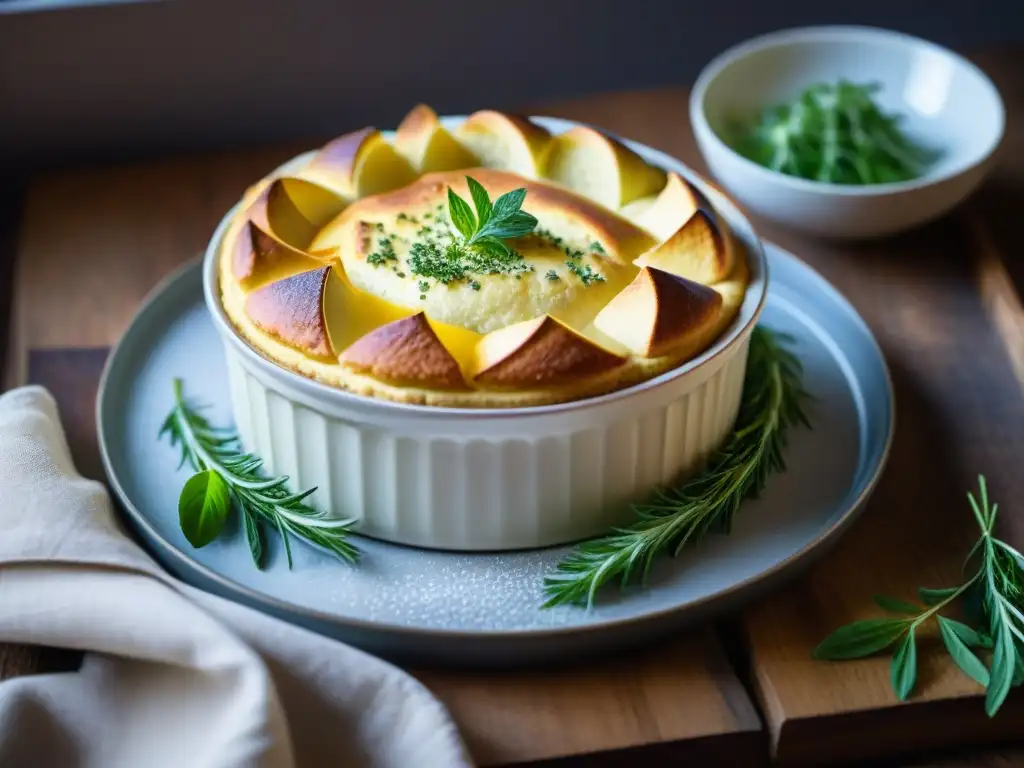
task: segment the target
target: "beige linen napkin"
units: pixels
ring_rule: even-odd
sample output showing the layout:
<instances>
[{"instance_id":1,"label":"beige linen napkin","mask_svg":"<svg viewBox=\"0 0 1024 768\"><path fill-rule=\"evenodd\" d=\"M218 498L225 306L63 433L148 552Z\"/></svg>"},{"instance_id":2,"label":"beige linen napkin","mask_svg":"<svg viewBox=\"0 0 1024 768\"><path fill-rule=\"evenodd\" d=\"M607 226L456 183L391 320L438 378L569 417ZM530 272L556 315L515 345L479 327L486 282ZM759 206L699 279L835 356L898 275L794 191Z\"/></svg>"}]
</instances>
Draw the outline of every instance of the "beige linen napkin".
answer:
<instances>
[{"instance_id":1,"label":"beige linen napkin","mask_svg":"<svg viewBox=\"0 0 1024 768\"><path fill-rule=\"evenodd\" d=\"M87 651L81 671L16 678L0 682L0 766L7 768L122 768L292 768L320 767L455 768L472 765L446 710L421 684L397 668L357 650L184 585L169 576L119 530L103 485L77 475L52 397L40 387L26 387L0 395L0 641L68 647Z\"/></svg>"}]
</instances>

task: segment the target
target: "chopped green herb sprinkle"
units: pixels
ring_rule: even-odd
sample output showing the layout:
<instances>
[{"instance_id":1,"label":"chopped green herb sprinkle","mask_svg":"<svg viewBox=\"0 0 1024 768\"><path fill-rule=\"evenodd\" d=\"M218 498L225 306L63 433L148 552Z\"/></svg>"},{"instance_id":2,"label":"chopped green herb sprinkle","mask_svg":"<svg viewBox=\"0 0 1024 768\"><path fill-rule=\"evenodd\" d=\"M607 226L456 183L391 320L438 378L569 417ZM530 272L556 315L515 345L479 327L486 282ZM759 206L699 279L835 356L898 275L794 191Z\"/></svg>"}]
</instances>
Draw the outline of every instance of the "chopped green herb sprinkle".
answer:
<instances>
[{"instance_id":1,"label":"chopped green herb sprinkle","mask_svg":"<svg viewBox=\"0 0 1024 768\"><path fill-rule=\"evenodd\" d=\"M383 237L378 239L378 250L367 255L366 262L374 266L380 266L389 261L397 261L397 257L392 239L387 237Z\"/></svg>"},{"instance_id":2,"label":"chopped green herb sprinkle","mask_svg":"<svg viewBox=\"0 0 1024 768\"><path fill-rule=\"evenodd\" d=\"M469 283L469 284L472 290L477 291L481 290L481 285L478 281L474 280Z\"/></svg>"},{"instance_id":3,"label":"chopped green herb sprinkle","mask_svg":"<svg viewBox=\"0 0 1024 768\"><path fill-rule=\"evenodd\" d=\"M384 232L384 224L381 222L377 222L375 225L375 229L379 232Z\"/></svg>"},{"instance_id":4,"label":"chopped green herb sprinkle","mask_svg":"<svg viewBox=\"0 0 1024 768\"><path fill-rule=\"evenodd\" d=\"M562 249L564 243L563 239L554 235L548 230L541 228L537 228L533 231L535 235L543 239L548 241L556 247Z\"/></svg>"},{"instance_id":5,"label":"chopped green herb sprinkle","mask_svg":"<svg viewBox=\"0 0 1024 768\"><path fill-rule=\"evenodd\" d=\"M560 278L557 272L553 268L547 272L545 276L547 280L554 281L559 280Z\"/></svg>"},{"instance_id":6,"label":"chopped green herb sprinkle","mask_svg":"<svg viewBox=\"0 0 1024 768\"><path fill-rule=\"evenodd\" d=\"M430 284L425 280L419 280L418 287L422 294L429 290Z\"/></svg>"},{"instance_id":7,"label":"chopped green herb sprinkle","mask_svg":"<svg viewBox=\"0 0 1024 768\"><path fill-rule=\"evenodd\" d=\"M433 279L444 284L467 280L471 274L514 274L533 271L533 266L527 263L519 252L511 250L506 254L494 251L487 251L464 247L453 241L450 236L443 239L430 240L414 243L410 249L408 261L409 269L413 274Z\"/></svg>"},{"instance_id":8,"label":"chopped green herb sprinkle","mask_svg":"<svg viewBox=\"0 0 1024 768\"><path fill-rule=\"evenodd\" d=\"M605 254L605 250L600 242L594 241L589 245L589 250L601 254Z\"/></svg>"},{"instance_id":9,"label":"chopped green herb sprinkle","mask_svg":"<svg viewBox=\"0 0 1024 768\"><path fill-rule=\"evenodd\" d=\"M571 273L576 275L585 286L589 286L592 282L604 282L605 278L597 272L593 270L590 265L582 265L577 261L570 260L565 263Z\"/></svg>"}]
</instances>

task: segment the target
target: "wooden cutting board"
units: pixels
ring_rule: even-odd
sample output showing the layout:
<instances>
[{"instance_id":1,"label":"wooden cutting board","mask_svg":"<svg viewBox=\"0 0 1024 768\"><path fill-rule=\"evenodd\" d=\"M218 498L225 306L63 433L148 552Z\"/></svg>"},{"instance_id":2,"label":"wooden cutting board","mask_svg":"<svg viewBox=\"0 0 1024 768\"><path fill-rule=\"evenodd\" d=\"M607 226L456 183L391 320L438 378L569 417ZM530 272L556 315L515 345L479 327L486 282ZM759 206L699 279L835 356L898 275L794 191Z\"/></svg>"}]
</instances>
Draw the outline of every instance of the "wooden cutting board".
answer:
<instances>
[{"instance_id":1,"label":"wooden cutting board","mask_svg":"<svg viewBox=\"0 0 1024 768\"><path fill-rule=\"evenodd\" d=\"M886 660L832 664L810 660L810 650L838 624L876 614L870 596L877 591L908 598L919 584L939 585L955 577L970 540L972 521L963 499L978 472L986 473L1010 540L1024 546L1024 473L1018 470L1024 433L1024 317L1018 293L1024 262L1016 258L1020 203L1024 203L1024 133L1017 122L1024 113L1024 58L1016 50L982 61L1002 89L1009 113L1007 150L994 181L973 202L942 222L898 238L854 246L809 241L754 219L760 230L816 267L852 301L877 335L891 368L897 397L897 429L890 464L867 511L827 559L799 579L744 611L723 634L709 629L638 654L553 673L541 670L519 677L416 670L449 705L482 764L503 765L550 761L599 765L670 764L691 758L699 765L755 765L773 755L781 764L832 764L1021 738L1024 702L1018 689L996 719L985 718L977 686L965 680L933 643L923 646L919 689L910 703L897 703L889 688ZM250 181L305 146L186 158L143 166L76 171L35 179L29 188L17 256L10 382L41 381L57 393L82 471L98 476L91 408L96 378L105 353L156 281L201 248L221 215ZM702 169L688 126L685 90L668 89L606 96L525 111L581 119L658 147ZM12 648L0 652L0 675L68 665L74 659Z\"/></svg>"}]
</instances>

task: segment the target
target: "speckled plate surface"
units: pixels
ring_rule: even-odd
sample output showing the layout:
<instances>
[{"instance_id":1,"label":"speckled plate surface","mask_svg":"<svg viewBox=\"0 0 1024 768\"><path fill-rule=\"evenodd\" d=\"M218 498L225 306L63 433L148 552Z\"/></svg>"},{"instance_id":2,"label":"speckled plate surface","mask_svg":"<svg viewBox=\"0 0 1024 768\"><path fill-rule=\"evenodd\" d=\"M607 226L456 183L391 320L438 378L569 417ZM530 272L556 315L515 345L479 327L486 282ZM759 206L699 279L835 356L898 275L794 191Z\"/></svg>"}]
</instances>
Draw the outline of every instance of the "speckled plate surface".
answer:
<instances>
[{"instance_id":1,"label":"speckled plate surface","mask_svg":"<svg viewBox=\"0 0 1024 768\"><path fill-rule=\"evenodd\" d=\"M814 430L795 429L787 455L790 471L772 478L763 499L744 503L731 535L711 537L677 559L659 562L645 590L607 591L597 607L542 609L542 579L569 550L565 547L518 553L476 554L427 552L359 537L363 558L356 568L301 544L293 545L294 569L288 569L280 542L268 534L269 566L262 572L253 566L243 534L236 526L203 550L192 549L177 527L177 498L188 471L177 471L178 454L157 432L173 401L171 380L182 376L188 396L208 404L214 421L229 423L230 410L221 343L203 305L200 264L191 264L164 282L146 301L106 364L97 403L98 432L106 471L130 523L166 568L187 582L378 653L405 661L495 665L534 661L643 642L757 596L825 552L857 515L885 463L894 421L892 390L884 360L870 332L849 304L820 276L796 258L768 244L770 290L762 324L795 335L807 386L817 399L812 411Z\"/></svg>"}]
</instances>

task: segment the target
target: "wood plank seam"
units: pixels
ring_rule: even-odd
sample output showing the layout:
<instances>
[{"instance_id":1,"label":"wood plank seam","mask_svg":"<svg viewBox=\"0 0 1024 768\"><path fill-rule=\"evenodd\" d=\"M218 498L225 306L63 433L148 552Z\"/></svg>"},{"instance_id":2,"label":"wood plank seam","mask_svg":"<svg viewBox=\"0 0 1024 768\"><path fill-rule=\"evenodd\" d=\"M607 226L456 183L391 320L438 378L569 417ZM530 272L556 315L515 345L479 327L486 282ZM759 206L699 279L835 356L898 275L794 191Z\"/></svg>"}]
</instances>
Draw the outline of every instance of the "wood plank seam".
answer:
<instances>
[{"instance_id":1,"label":"wood plank seam","mask_svg":"<svg viewBox=\"0 0 1024 768\"><path fill-rule=\"evenodd\" d=\"M1004 261L1004 257L997 247L993 238L977 212L967 214L966 220L974 239L979 245L975 255L977 278L983 305L1007 353L1016 378L1024 389L1024 305Z\"/></svg>"}]
</instances>

